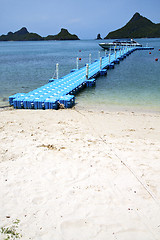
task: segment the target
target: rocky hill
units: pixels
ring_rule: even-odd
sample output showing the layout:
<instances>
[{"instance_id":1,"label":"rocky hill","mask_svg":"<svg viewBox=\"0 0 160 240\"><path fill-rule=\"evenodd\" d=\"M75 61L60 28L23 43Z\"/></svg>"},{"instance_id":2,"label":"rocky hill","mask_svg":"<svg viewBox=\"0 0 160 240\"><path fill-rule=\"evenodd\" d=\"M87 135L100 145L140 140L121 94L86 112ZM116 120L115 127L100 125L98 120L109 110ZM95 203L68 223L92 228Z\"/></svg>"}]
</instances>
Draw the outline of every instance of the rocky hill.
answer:
<instances>
[{"instance_id":1,"label":"rocky hill","mask_svg":"<svg viewBox=\"0 0 160 240\"><path fill-rule=\"evenodd\" d=\"M132 38L159 38L160 36L160 23L156 24L151 21L148 19L142 16L138 13L135 13L128 23L123 27L115 31L110 32L105 38L105 39L109 39Z\"/></svg>"},{"instance_id":2,"label":"rocky hill","mask_svg":"<svg viewBox=\"0 0 160 240\"><path fill-rule=\"evenodd\" d=\"M13 33L14 32L8 32L8 34L6 35L1 35L0 37L0 41L30 41L43 40L43 38L39 35L35 33L29 33L27 29L27 28L24 27L19 30Z\"/></svg>"},{"instance_id":3,"label":"rocky hill","mask_svg":"<svg viewBox=\"0 0 160 240\"><path fill-rule=\"evenodd\" d=\"M79 39L76 35L72 34L69 33L67 29L63 29L63 27L60 32L56 35L49 35L46 37L42 37L39 35L35 33L29 33L27 29L27 28L24 27L19 30L13 33L14 32L8 32L8 34L6 35L1 35L0 37L0 41L32 41L49 40L79 40Z\"/></svg>"},{"instance_id":4,"label":"rocky hill","mask_svg":"<svg viewBox=\"0 0 160 240\"><path fill-rule=\"evenodd\" d=\"M101 40L102 39L100 34L101 33L97 34L97 36L96 40Z\"/></svg>"},{"instance_id":5,"label":"rocky hill","mask_svg":"<svg viewBox=\"0 0 160 240\"><path fill-rule=\"evenodd\" d=\"M56 35L49 35L45 38L43 39L48 40L78 40L80 39L76 36L78 35L73 34L70 34L67 29L62 28L60 32Z\"/></svg>"}]
</instances>

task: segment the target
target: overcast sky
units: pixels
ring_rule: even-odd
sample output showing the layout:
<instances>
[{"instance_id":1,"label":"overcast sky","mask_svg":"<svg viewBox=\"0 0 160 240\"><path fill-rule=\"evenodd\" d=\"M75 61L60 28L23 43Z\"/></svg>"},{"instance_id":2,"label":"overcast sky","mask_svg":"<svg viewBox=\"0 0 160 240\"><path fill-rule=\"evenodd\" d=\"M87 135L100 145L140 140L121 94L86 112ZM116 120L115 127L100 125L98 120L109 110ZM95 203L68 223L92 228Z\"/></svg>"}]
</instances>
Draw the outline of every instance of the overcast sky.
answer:
<instances>
[{"instance_id":1,"label":"overcast sky","mask_svg":"<svg viewBox=\"0 0 160 240\"><path fill-rule=\"evenodd\" d=\"M36 32L42 36L46 36L50 34L54 35L58 33L61 28L67 28L70 33L75 34L81 39L95 39L99 32L103 38L111 31L115 30L123 26L128 22L135 12L139 12L141 15L146 17L155 23L160 23L160 0L0 0L0 34L6 34L10 31L14 32L25 26L29 32Z\"/></svg>"}]
</instances>

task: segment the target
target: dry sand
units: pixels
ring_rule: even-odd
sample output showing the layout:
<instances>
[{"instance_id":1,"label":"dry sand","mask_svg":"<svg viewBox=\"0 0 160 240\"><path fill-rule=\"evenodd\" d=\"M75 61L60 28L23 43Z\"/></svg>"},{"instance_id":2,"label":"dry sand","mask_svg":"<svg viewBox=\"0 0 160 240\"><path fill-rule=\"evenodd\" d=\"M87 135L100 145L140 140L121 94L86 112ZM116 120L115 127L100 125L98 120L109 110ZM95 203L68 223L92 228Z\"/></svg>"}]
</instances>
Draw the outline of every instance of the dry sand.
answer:
<instances>
[{"instance_id":1,"label":"dry sand","mask_svg":"<svg viewBox=\"0 0 160 240\"><path fill-rule=\"evenodd\" d=\"M149 113L85 111L75 109L54 111L50 110L41 111L1 109L0 116L0 227L9 226L15 218L20 220L17 232L21 233L24 240L115 240L160 240L160 115L155 113ZM0 239L4 239L2 235Z\"/></svg>"}]
</instances>

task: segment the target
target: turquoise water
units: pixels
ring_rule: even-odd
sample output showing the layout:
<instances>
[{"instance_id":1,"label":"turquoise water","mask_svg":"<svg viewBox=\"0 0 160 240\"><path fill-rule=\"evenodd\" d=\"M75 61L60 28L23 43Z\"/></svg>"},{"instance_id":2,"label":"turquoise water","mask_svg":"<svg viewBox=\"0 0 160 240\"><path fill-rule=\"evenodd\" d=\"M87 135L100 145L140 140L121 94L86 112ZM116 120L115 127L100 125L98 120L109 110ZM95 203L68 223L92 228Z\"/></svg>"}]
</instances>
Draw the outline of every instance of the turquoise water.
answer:
<instances>
[{"instance_id":1,"label":"turquoise water","mask_svg":"<svg viewBox=\"0 0 160 240\"><path fill-rule=\"evenodd\" d=\"M50 78L54 75L56 63L59 63L59 76L61 77L69 73L71 69L76 68L76 57L82 58L79 62L79 67L83 67L88 61L90 52L92 55L92 61L98 58L98 52L100 51L101 56L104 56L104 50L99 47L98 43L104 41L88 40L82 40L80 41L50 41L28 42L0 42L0 106L4 106L8 105L8 98L9 96L19 92L28 92L41 86L47 83ZM115 66L115 69L109 70L107 76L97 78L96 87L92 88L87 88L76 96L76 102L78 107L83 108L116 109L136 109L154 111L160 111L160 40L160 39L138 39L137 41L145 46L147 44L155 48L150 55L148 51L137 51L133 53L128 57ZM159 58L159 61L155 62L155 58Z\"/></svg>"}]
</instances>

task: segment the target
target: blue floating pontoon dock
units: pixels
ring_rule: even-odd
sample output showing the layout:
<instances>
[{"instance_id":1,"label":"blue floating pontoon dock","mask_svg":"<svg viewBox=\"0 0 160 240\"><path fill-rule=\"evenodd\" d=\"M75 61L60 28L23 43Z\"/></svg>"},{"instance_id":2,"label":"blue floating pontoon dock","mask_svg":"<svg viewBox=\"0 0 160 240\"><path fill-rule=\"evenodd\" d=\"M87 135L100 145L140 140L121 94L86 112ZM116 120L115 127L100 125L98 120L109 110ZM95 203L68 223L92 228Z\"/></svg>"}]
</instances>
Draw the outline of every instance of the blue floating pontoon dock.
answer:
<instances>
[{"instance_id":1,"label":"blue floating pontoon dock","mask_svg":"<svg viewBox=\"0 0 160 240\"><path fill-rule=\"evenodd\" d=\"M107 74L107 70L113 68L115 64L117 64L133 52L137 50L151 50L154 48L144 47L126 47L118 50L108 54L104 57L100 57L100 59L96 60L92 63L88 64L84 67L79 69L74 69L67 75L61 78L57 79L50 79L47 84L28 93L18 93L14 95L9 97L9 103L15 107L13 108L20 109L22 108L27 109L58 109L61 103L66 108L70 108L74 106L75 102L75 95L81 90L85 87L90 87L95 85L96 79L98 76Z\"/></svg>"}]
</instances>

